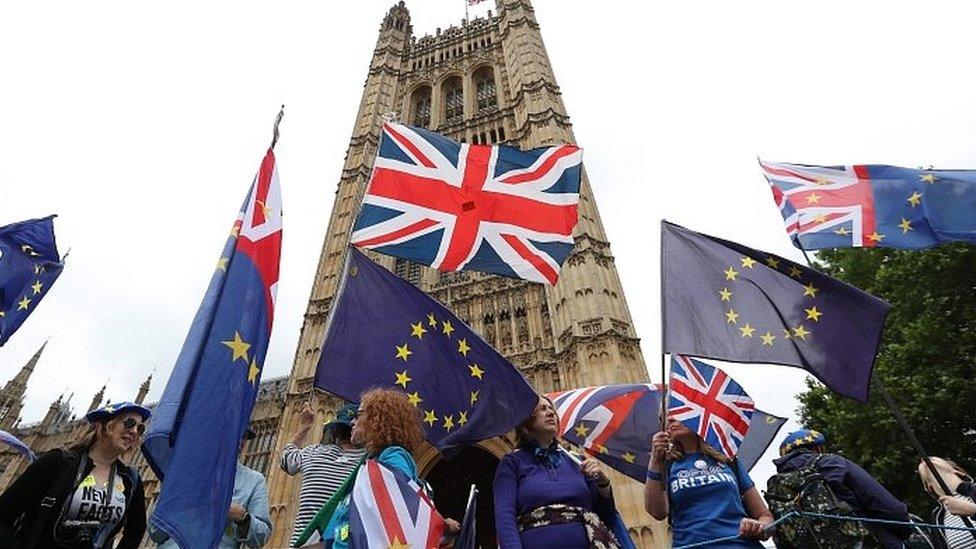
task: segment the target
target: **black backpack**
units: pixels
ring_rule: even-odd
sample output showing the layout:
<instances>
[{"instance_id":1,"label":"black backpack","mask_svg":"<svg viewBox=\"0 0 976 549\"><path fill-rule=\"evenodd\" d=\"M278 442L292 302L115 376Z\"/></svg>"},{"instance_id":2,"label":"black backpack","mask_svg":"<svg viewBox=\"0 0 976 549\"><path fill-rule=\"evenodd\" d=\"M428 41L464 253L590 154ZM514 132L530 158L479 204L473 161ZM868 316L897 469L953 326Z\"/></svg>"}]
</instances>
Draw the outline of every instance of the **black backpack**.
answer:
<instances>
[{"instance_id":1,"label":"black backpack","mask_svg":"<svg viewBox=\"0 0 976 549\"><path fill-rule=\"evenodd\" d=\"M799 511L846 516L853 515L853 507L836 497L826 480L820 473L818 466L822 454L817 456L805 466L795 471L773 475L767 482L767 489L764 496L774 517L778 519L790 513ZM853 547L866 538L868 532L859 521L838 521L801 517L794 517L777 526L773 534L774 543L778 549L809 549Z\"/></svg>"}]
</instances>

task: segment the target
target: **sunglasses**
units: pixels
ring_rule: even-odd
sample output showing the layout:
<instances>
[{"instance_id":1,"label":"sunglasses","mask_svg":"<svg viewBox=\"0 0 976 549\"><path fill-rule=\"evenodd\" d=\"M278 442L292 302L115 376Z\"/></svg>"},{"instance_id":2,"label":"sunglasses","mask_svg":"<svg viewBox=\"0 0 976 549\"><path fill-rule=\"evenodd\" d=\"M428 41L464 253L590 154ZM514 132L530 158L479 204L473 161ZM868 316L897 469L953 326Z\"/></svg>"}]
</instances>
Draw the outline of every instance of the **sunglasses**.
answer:
<instances>
[{"instance_id":1,"label":"sunglasses","mask_svg":"<svg viewBox=\"0 0 976 549\"><path fill-rule=\"evenodd\" d=\"M146 429L145 423L139 421L134 418L130 417L124 420L122 424L124 429L129 429L136 428L137 433L141 436L145 433Z\"/></svg>"}]
</instances>

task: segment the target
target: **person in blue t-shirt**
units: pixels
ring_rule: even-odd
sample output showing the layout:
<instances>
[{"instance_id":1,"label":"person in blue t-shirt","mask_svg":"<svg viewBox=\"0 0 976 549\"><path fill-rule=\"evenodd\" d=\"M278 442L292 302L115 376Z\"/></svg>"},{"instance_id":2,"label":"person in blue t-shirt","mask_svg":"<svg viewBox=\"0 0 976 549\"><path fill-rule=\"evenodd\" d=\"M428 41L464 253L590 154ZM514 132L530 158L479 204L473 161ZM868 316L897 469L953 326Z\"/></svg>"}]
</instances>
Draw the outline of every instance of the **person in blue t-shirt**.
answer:
<instances>
[{"instance_id":1,"label":"person in blue t-shirt","mask_svg":"<svg viewBox=\"0 0 976 549\"><path fill-rule=\"evenodd\" d=\"M645 509L658 521L670 516L675 547L735 536L736 539L708 545L709 548L737 549L742 548L756 549L762 547L758 540L768 538L770 534L764 530L773 522L773 518L743 466L737 461L730 461L722 454L702 442L701 438L680 422L672 419L668 421L667 429L654 435L652 441L652 449L645 487Z\"/></svg>"}]
</instances>

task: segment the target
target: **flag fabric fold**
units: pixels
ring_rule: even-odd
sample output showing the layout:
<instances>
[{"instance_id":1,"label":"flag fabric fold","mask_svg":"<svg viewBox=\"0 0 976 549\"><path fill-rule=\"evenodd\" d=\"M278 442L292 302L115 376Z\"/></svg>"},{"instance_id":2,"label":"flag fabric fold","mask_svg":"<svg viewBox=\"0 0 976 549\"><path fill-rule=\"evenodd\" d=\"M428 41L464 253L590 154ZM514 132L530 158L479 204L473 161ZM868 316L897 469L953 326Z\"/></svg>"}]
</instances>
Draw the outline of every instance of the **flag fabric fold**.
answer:
<instances>
[{"instance_id":1,"label":"flag fabric fold","mask_svg":"<svg viewBox=\"0 0 976 549\"><path fill-rule=\"evenodd\" d=\"M399 548L436 549L441 541L444 530L444 520L437 511L432 501L419 484L399 470L385 466L375 459L370 459L365 462L354 483L349 510L349 549Z\"/></svg>"},{"instance_id":2,"label":"flag fabric fold","mask_svg":"<svg viewBox=\"0 0 976 549\"><path fill-rule=\"evenodd\" d=\"M538 400L537 395L517 369L450 311L420 290L369 259L355 248L349 248L340 288L331 309L314 384L318 387L351 401L358 401L361 393L369 388L384 387L402 390L421 415L428 442L445 451L506 433L531 414Z\"/></svg>"},{"instance_id":3,"label":"flag fabric fold","mask_svg":"<svg viewBox=\"0 0 976 549\"><path fill-rule=\"evenodd\" d=\"M886 247L906 249L920 249L952 241L976 242L976 170L921 170L882 165L820 166L767 162L760 162L763 171L785 223L787 232L796 247L807 250L847 247Z\"/></svg>"},{"instance_id":4,"label":"flag fabric fold","mask_svg":"<svg viewBox=\"0 0 976 549\"><path fill-rule=\"evenodd\" d=\"M741 386L721 369L683 355L672 355L669 379L669 418L679 421L700 437L704 442L731 459L735 457L750 428L750 423L755 409L753 401Z\"/></svg>"},{"instance_id":5,"label":"flag fabric fold","mask_svg":"<svg viewBox=\"0 0 976 549\"><path fill-rule=\"evenodd\" d=\"M559 432L561 437L617 471L641 483L645 482L647 469L650 458L651 439L661 428L661 408L662 386L649 384L620 384L588 387L551 393L547 394L554 402L559 420ZM752 423L763 422L763 428L750 429L739 447L738 458L748 469L754 466L776 435L785 420L755 409Z\"/></svg>"},{"instance_id":6,"label":"flag fabric fold","mask_svg":"<svg viewBox=\"0 0 976 549\"><path fill-rule=\"evenodd\" d=\"M804 368L837 393L862 401L867 401L872 371L885 319L890 306L882 300L819 272L779 257L662 221L664 352L736 362L777 364Z\"/></svg>"},{"instance_id":7,"label":"flag fabric fold","mask_svg":"<svg viewBox=\"0 0 976 549\"><path fill-rule=\"evenodd\" d=\"M52 215L44 218L27 220L0 227L0 346L6 343L45 297L63 270L63 262L57 250Z\"/></svg>"},{"instance_id":8,"label":"flag fabric fold","mask_svg":"<svg viewBox=\"0 0 976 549\"><path fill-rule=\"evenodd\" d=\"M351 242L357 246L437 268L442 271L475 270L555 285L560 267L574 246L572 233L578 219L577 211L581 176L581 150L573 145L561 145L524 151L504 145L484 145L460 143L424 129L388 123L383 128L371 176L358 217L352 231Z\"/></svg>"},{"instance_id":9,"label":"flag fabric fold","mask_svg":"<svg viewBox=\"0 0 976 549\"><path fill-rule=\"evenodd\" d=\"M218 544L227 523L227 512L232 495L239 445L250 418L264 364L272 328L281 246L281 197L274 154L268 150L228 238L209 285L155 412L141 449L163 486L150 522L185 548L213 548Z\"/></svg>"}]
</instances>

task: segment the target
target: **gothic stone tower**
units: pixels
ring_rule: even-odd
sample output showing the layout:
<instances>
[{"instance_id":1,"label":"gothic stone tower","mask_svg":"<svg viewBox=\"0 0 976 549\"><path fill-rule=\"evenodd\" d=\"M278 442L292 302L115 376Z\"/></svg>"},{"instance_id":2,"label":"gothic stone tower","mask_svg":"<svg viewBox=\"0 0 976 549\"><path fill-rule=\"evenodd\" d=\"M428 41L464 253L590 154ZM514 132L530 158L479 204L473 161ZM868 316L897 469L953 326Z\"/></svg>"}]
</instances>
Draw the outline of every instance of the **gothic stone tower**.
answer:
<instances>
[{"instance_id":1,"label":"gothic stone tower","mask_svg":"<svg viewBox=\"0 0 976 549\"><path fill-rule=\"evenodd\" d=\"M507 143L524 148L576 141L529 0L496 0L496 13L418 39L413 36L409 12L401 1L383 19L346 157L299 342L275 449L279 453L298 429L298 413L309 393L324 334L325 320L338 283L346 249L376 151L383 116L394 111L403 123L429 128L457 140L476 144ZM442 273L404 261L373 254L373 258L444 303L522 370L526 378L541 392L610 383L647 382L648 376L611 252L587 177L584 170L574 251L563 267L556 287L476 273ZM486 501L479 503L479 526L487 524L483 539L490 540L490 484L498 458L511 449L511 442L503 438L485 442L448 461L429 448L417 456L420 469L434 487L438 508L463 506L469 483L477 482ZM615 474L615 499L639 547L664 546L667 528L654 522L643 510L642 485ZM285 546L297 505L298 483L274 467L269 482L275 532L271 546ZM327 421L338 403L333 397L317 395L317 418Z\"/></svg>"}]
</instances>

